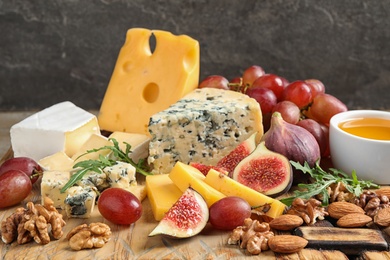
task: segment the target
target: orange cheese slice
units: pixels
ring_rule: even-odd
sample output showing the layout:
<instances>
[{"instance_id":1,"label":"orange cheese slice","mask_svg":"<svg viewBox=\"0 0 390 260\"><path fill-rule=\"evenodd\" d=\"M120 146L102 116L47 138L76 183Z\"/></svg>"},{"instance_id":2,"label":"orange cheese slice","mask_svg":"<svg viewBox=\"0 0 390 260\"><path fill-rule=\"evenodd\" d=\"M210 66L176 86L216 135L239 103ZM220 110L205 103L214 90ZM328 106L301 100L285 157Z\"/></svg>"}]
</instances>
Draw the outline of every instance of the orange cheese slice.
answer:
<instances>
[{"instance_id":1,"label":"orange cheese slice","mask_svg":"<svg viewBox=\"0 0 390 260\"><path fill-rule=\"evenodd\" d=\"M200 57L199 42L186 35L176 36L169 32L158 30L151 30L139 28L127 30L126 40L120 52L110 81L100 108L98 119L101 129L113 132L118 131L145 134L149 135L147 127L151 116L156 113L165 109L196 88L199 82L199 61ZM153 38L156 42L153 50Z\"/></svg>"}]
</instances>

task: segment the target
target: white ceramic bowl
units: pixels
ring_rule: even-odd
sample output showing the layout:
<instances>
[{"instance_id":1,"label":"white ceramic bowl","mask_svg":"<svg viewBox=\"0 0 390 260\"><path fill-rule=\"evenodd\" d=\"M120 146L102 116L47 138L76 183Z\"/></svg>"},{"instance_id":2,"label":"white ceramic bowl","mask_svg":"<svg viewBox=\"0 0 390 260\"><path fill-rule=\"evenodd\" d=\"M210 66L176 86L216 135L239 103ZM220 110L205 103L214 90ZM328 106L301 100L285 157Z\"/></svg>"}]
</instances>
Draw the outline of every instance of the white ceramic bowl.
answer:
<instances>
[{"instance_id":1,"label":"white ceramic bowl","mask_svg":"<svg viewBox=\"0 0 390 260\"><path fill-rule=\"evenodd\" d=\"M360 118L381 118L390 119L390 112L375 110L350 110L350 111L339 113L332 117L330 121L329 133L330 149L332 160L334 168L342 170L347 174L351 174L354 169L359 179L371 180L378 184L390 184L390 141L383 141L359 137L348 133L339 128L339 124L349 119Z\"/></svg>"}]
</instances>

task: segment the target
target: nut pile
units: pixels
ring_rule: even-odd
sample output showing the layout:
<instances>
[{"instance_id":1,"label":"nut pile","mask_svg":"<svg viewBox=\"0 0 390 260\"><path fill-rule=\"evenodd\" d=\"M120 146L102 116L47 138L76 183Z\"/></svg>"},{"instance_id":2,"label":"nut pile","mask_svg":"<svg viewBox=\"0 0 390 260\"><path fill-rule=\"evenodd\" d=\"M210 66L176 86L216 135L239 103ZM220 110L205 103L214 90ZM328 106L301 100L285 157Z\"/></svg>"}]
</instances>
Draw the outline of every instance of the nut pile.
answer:
<instances>
[{"instance_id":1,"label":"nut pile","mask_svg":"<svg viewBox=\"0 0 390 260\"><path fill-rule=\"evenodd\" d=\"M55 239L60 239L63 235L62 227L67 223L63 219L61 214L55 208L51 199L47 198L44 202L44 205L28 202L26 206L28 208L17 208L14 213L1 222L1 238L4 243L9 244L16 240L18 244L24 244L34 240L36 243L44 245L49 243L52 237Z\"/></svg>"},{"instance_id":2,"label":"nut pile","mask_svg":"<svg viewBox=\"0 0 390 260\"><path fill-rule=\"evenodd\" d=\"M369 227L369 223L374 223L381 228L390 227L390 202L387 194L371 191L364 191L359 197L355 198L346 195L342 186L336 186L333 191L334 199L327 207L321 206L321 201L314 198L307 199L296 198L286 212L282 215L274 219L267 221L263 218L261 223L258 220L246 219L244 225L240 226L233 230L228 240L228 244L238 244L240 248L245 249L251 254L259 254L263 251L267 250L271 250L278 253L293 253L298 252L304 248L308 244L307 240L299 236L284 233L291 231L300 226L305 225L313 225L319 220L323 220L328 216L333 219L337 220L336 225L343 228ZM278 235L273 231L282 231L283 235Z\"/></svg>"}]
</instances>

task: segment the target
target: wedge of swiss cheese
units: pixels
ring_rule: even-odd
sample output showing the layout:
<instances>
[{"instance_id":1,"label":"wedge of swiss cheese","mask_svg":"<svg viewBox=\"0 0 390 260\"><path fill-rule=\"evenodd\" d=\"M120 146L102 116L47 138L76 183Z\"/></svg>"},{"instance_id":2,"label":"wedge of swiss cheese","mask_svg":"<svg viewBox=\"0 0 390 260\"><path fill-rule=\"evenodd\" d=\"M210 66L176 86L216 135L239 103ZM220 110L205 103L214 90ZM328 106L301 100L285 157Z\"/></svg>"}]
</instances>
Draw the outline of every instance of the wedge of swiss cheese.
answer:
<instances>
[{"instance_id":1,"label":"wedge of swiss cheese","mask_svg":"<svg viewBox=\"0 0 390 260\"><path fill-rule=\"evenodd\" d=\"M169 32L158 30L151 30L139 28L127 30L126 40L119 54L113 73L102 102L98 119L101 129L113 132L118 131L145 134L149 135L147 126L152 115L163 110L197 87L199 82L199 42L186 35L176 36ZM156 43L154 51L151 50L150 41L153 35Z\"/></svg>"}]
</instances>

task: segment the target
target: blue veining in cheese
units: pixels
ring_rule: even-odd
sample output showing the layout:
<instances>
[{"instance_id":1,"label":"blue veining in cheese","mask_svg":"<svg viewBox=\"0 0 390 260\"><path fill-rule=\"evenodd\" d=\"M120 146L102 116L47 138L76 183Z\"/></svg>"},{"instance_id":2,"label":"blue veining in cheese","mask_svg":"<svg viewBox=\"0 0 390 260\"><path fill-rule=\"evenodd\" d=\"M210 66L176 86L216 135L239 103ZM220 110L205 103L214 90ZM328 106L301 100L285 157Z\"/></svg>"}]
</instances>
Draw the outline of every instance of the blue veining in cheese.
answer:
<instances>
[{"instance_id":1,"label":"blue veining in cheese","mask_svg":"<svg viewBox=\"0 0 390 260\"><path fill-rule=\"evenodd\" d=\"M65 201L65 211L68 217L81 218L88 218L90 217L95 205L97 194L96 188L91 187L72 186L67 191L67 195Z\"/></svg>"},{"instance_id":2,"label":"blue veining in cheese","mask_svg":"<svg viewBox=\"0 0 390 260\"><path fill-rule=\"evenodd\" d=\"M110 185L110 187L114 187L126 189L128 190L131 186L137 185L136 178L135 173L136 175L136 172L135 167L128 163L118 161L115 165L109 167L105 167L103 170L104 173L106 173L108 182Z\"/></svg>"},{"instance_id":3,"label":"blue veining in cheese","mask_svg":"<svg viewBox=\"0 0 390 260\"><path fill-rule=\"evenodd\" d=\"M257 101L244 94L232 91L209 88L197 89L187 95L167 109L152 116L149 123L149 131L152 137L149 146L149 153L148 162L153 168L153 173L158 174L169 173L176 161L180 161L184 163L188 163L192 161L213 165L235 148L240 143L254 133L258 133L258 139L262 136L263 130L261 110Z\"/></svg>"}]
</instances>

